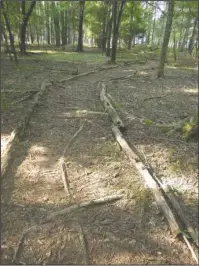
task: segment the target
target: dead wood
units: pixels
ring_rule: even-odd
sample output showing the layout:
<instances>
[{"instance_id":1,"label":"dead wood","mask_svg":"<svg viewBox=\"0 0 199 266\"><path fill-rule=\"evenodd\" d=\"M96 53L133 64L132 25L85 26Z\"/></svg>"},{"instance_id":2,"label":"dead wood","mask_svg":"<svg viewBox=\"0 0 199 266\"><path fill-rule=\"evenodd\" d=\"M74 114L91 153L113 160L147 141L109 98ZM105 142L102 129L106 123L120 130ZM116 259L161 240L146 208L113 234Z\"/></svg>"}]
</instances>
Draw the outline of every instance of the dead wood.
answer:
<instances>
[{"instance_id":1,"label":"dead wood","mask_svg":"<svg viewBox=\"0 0 199 266\"><path fill-rule=\"evenodd\" d=\"M157 203L161 208L165 215L169 224L172 233L176 238L181 232L181 230L178 224L172 211L165 200L161 191L159 187L154 179L140 159L137 155L130 147L126 141L123 137L118 127L114 126L113 128L112 126L112 130L116 139L123 150L132 163L134 164L139 173L144 179L149 188L150 188Z\"/></svg>"},{"instance_id":2,"label":"dead wood","mask_svg":"<svg viewBox=\"0 0 199 266\"><path fill-rule=\"evenodd\" d=\"M17 263L20 259L20 258L24 244L24 241L26 236L29 231L35 230L39 228L39 225L35 225L33 226L32 226L22 232L21 236L17 244L13 258L12 263Z\"/></svg>"},{"instance_id":3,"label":"dead wood","mask_svg":"<svg viewBox=\"0 0 199 266\"><path fill-rule=\"evenodd\" d=\"M198 266L198 261L199 263L198 258L195 253L189 241L185 235L183 235L183 238L189 249L192 255L192 257L196 262Z\"/></svg>"},{"instance_id":4,"label":"dead wood","mask_svg":"<svg viewBox=\"0 0 199 266\"><path fill-rule=\"evenodd\" d=\"M59 160L61 165L62 173L62 179L64 186L64 188L66 192L70 197L70 200L72 196L70 190L69 178L67 173L65 159L64 160L65 156L66 153L73 141L78 135L82 130L84 125L83 123L80 127L70 140L68 144L64 150L62 156Z\"/></svg>"},{"instance_id":5,"label":"dead wood","mask_svg":"<svg viewBox=\"0 0 199 266\"><path fill-rule=\"evenodd\" d=\"M13 104L15 105L16 104L20 103L33 97L33 93L30 94L23 98L19 100L12 103ZM33 92L36 93L36 92L37 91Z\"/></svg>"},{"instance_id":6,"label":"dead wood","mask_svg":"<svg viewBox=\"0 0 199 266\"><path fill-rule=\"evenodd\" d=\"M66 168L66 164L63 157L61 157L60 161L62 172L62 178L64 186L66 193L69 193L67 194L71 195L70 190L70 188L68 176Z\"/></svg>"},{"instance_id":7,"label":"dead wood","mask_svg":"<svg viewBox=\"0 0 199 266\"><path fill-rule=\"evenodd\" d=\"M43 83L41 89L35 96L35 97L32 103L30 103L30 105L26 113L22 122L18 124L18 125L12 132L6 148L3 154L1 161L1 177L3 178L5 175L9 165L12 158L12 154L14 150L13 146L16 141L21 139L24 136L25 130L29 123L31 118L31 116L36 106L38 105L41 98L45 92L47 87L48 86L52 84L44 82Z\"/></svg>"},{"instance_id":8,"label":"dead wood","mask_svg":"<svg viewBox=\"0 0 199 266\"><path fill-rule=\"evenodd\" d=\"M84 252L86 263L88 265L92 264L91 263L90 257L89 255L89 251L88 242L83 228L81 224L80 225L80 239Z\"/></svg>"},{"instance_id":9,"label":"dead wood","mask_svg":"<svg viewBox=\"0 0 199 266\"><path fill-rule=\"evenodd\" d=\"M122 195L111 195L113 196L108 196L103 198L91 200L91 201L78 204L72 205L68 207L53 213L49 215L43 223L49 222L50 221L58 216L63 215L86 208L93 207L116 201L122 198L124 196Z\"/></svg>"},{"instance_id":10,"label":"dead wood","mask_svg":"<svg viewBox=\"0 0 199 266\"><path fill-rule=\"evenodd\" d=\"M36 93L40 91L38 90L32 90L22 91L18 90L20 91L16 90L10 90L2 89L1 92L6 93L20 93L24 94L29 93Z\"/></svg>"},{"instance_id":11,"label":"dead wood","mask_svg":"<svg viewBox=\"0 0 199 266\"><path fill-rule=\"evenodd\" d=\"M82 73L78 75L73 76L66 79L61 79L63 80L59 81L60 83L72 80L80 77L89 75L96 72L97 71L89 71L91 72Z\"/></svg>"},{"instance_id":12,"label":"dead wood","mask_svg":"<svg viewBox=\"0 0 199 266\"><path fill-rule=\"evenodd\" d=\"M183 209L182 208L176 198L175 195L171 189L169 185L163 184L161 182L161 187L171 202L173 206L176 210L177 213L186 227L188 232L194 241L197 245L198 247L198 236L197 234L187 219Z\"/></svg>"},{"instance_id":13,"label":"dead wood","mask_svg":"<svg viewBox=\"0 0 199 266\"><path fill-rule=\"evenodd\" d=\"M84 126L84 123L83 123L73 136L70 140L67 146L64 150L63 153L63 158L65 156L66 152L72 143L74 139L75 139L82 130Z\"/></svg>"},{"instance_id":14,"label":"dead wood","mask_svg":"<svg viewBox=\"0 0 199 266\"><path fill-rule=\"evenodd\" d=\"M125 67L125 65L138 64L145 64L147 61L147 59L143 60L139 60L127 61L123 61L124 65Z\"/></svg>"},{"instance_id":15,"label":"dead wood","mask_svg":"<svg viewBox=\"0 0 199 266\"><path fill-rule=\"evenodd\" d=\"M82 73L78 75L73 76L66 79L61 79L63 80L59 81L61 83L67 81L68 81L81 77L89 75L97 72L110 69L118 67L119 66L112 66L110 67L98 68L97 70L89 71L91 72Z\"/></svg>"},{"instance_id":16,"label":"dead wood","mask_svg":"<svg viewBox=\"0 0 199 266\"><path fill-rule=\"evenodd\" d=\"M114 78L110 79L111 81L116 80L121 80L130 79L134 77L136 76L134 75L136 75L138 71L136 70L133 75L131 75L119 77Z\"/></svg>"},{"instance_id":17,"label":"dead wood","mask_svg":"<svg viewBox=\"0 0 199 266\"><path fill-rule=\"evenodd\" d=\"M91 200L91 201L78 204L72 205L66 208L56 212L51 213L45 220L41 221L38 225L34 225L23 231L19 240L16 247L13 259L13 263L15 263L19 261L20 260L20 256L23 248L25 238L28 232L41 228L41 225L45 224L48 222L49 222L58 216L67 214L72 212L77 211L84 208L93 207L104 204L113 202L118 200L122 198L124 196L122 195L111 195L113 196L109 196L102 198ZM85 238L82 240L85 241Z\"/></svg>"},{"instance_id":18,"label":"dead wood","mask_svg":"<svg viewBox=\"0 0 199 266\"><path fill-rule=\"evenodd\" d=\"M101 100L103 105L105 109L105 111L107 111L110 116L112 120L114 125L118 126L120 129L124 131L126 129L123 122L122 121L118 115L115 109L114 108L106 95L105 83L101 83L102 88L100 95L100 100ZM98 84L99 86L100 84L100 83Z\"/></svg>"},{"instance_id":19,"label":"dead wood","mask_svg":"<svg viewBox=\"0 0 199 266\"><path fill-rule=\"evenodd\" d=\"M168 96L169 95L173 93L171 92L169 93L168 93L164 95L160 96L157 96L145 98L142 100L145 101L153 99L163 98Z\"/></svg>"}]
</instances>

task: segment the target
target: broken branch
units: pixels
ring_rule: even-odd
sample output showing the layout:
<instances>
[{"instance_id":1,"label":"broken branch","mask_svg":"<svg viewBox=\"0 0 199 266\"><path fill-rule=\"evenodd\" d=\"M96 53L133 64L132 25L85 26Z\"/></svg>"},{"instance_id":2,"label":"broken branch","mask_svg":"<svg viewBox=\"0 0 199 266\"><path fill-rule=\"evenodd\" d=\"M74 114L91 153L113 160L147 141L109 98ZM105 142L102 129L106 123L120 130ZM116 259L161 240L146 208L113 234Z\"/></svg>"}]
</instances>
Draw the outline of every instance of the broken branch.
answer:
<instances>
[{"instance_id":1,"label":"broken branch","mask_svg":"<svg viewBox=\"0 0 199 266\"><path fill-rule=\"evenodd\" d=\"M78 204L72 205L68 207L53 213L47 217L45 221L43 223L49 222L50 221L58 216L67 214L72 212L77 211L83 208L93 207L99 205L108 203L116 201L122 198L124 196L122 195L111 195L113 196L108 196L103 198L91 200L91 201Z\"/></svg>"},{"instance_id":2,"label":"broken branch","mask_svg":"<svg viewBox=\"0 0 199 266\"><path fill-rule=\"evenodd\" d=\"M115 109L114 108L106 95L105 84L103 83L100 85L102 85L102 89L100 95L100 100L101 100L103 105L105 109L108 113L112 119L114 125L118 126L120 129L124 131L126 129L123 122L122 121L118 115ZM101 83L97 84L99 85Z\"/></svg>"},{"instance_id":3,"label":"broken branch","mask_svg":"<svg viewBox=\"0 0 199 266\"><path fill-rule=\"evenodd\" d=\"M165 215L169 224L171 231L176 238L181 232L181 230L177 222L173 213L164 198L162 193L157 184L151 175L148 170L137 155L130 147L126 141L123 137L118 127L114 126L113 128L112 126L112 130L116 139L126 155L135 166L138 171L140 174L144 179L149 188L150 188L157 203L161 208Z\"/></svg>"}]
</instances>

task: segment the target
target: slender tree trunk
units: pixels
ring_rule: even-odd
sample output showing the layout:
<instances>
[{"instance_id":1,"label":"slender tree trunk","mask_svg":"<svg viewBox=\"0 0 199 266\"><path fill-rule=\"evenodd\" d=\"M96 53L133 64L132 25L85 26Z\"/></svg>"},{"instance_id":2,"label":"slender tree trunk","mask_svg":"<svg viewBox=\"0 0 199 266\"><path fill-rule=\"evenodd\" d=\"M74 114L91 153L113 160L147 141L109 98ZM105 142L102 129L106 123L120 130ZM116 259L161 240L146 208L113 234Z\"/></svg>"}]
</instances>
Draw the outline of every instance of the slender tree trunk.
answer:
<instances>
[{"instance_id":1,"label":"slender tree trunk","mask_svg":"<svg viewBox=\"0 0 199 266\"><path fill-rule=\"evenodd\" d=\"M12 57L9 45L8 46L8 41L7 36L2 25L0 25L2 35L4 38L6 46L6 51L4 52L9 54L9 57L11 61L13 60Z\"/></svg>"},{"instance_id":2,"label":"slender tree trunk","mask_svg":"<svg viewBox=\"0 0 199 266\"><path fill-rule=\"evenodd\" d=\"M26 31L29 19L31 15L36 4L36 0L32 0L30 6L30 7L27 13L25 13L25 1L23 0L22 2L22 6L21 8L23 17L21 22L20 35L20 52L23 54L27 53L26 52Z\"/></svg>"},{"instance_id":3,"label":"slender tree trunk","mask_svg":"<svg viewBox=\"0 0 199 266\"><path fill-rule=\"evenodd\" d=\"M130 51L132 47L133 32L133 27L132 29L133 24L132 26L133 20L133 15L134 9L132 5L130 20L129 27L129 33L128 48L129 52Z\"/></svg>"},{"instance_id":4,"label":"slender tree trunk","mask_svg":"<svg viewBox=\"0 0 199 266\"><path fill-rule=\"evenodd\" d=\"M198 18L195 18L194 23L194 24L191 37L189 41L188 50L189 54L191 54L193 49L194 41L194 37L196 32L196 28L198 20Z\"/></svg>"},{"instance_id":5,"label":"slender tree trunk","mask_svg":"<svg viewBox=\"0 0 199 266\"><path fill-rule=\"evenodd\" d=\"M65 12L67 11L61 11L61 17L60 15L61 21L61 34L62 46L65 46L67 43L67 26L66 19L67 19L65 15L67 14Z\"/></svg>"},{"instance_id":6,"label":"slender tree trunk","mask_svg":"<svg viewBox=\"0 0 199 266\"><path fill-rule=\"evenodd\" d=\"M79 30L78 39L77 52L83 52L83 28L84 12L85 4L85 0L80 0L80 8L79 23Z\"/></svg>"},{"instance_id":7,"label":"slender tree trunk","mask_svg":"<svg viewBox=\"0 0 199 266\"><path fill-rule=\"evenodd\" d=\"M176 33L174 29L173 37L173 41L174 45L173 43L173 49L174 61L178 60L177 59L176 52Z\"/></svg>"},{"instance_id":8,"label":"slender tree trunk","mask_svg":"<svg viewBox=\"0 0 199 266\"><path fill-rule=\"evenodd\" d=\"M14 38L12 34L10 24L6 13L4 9L4 6L3 1L0 1L0 5L2 12L5 22L7 30L8 30L10 42L11 49L13 52L16 66L18 64L18 60L15 48L14 42Z\"/></svg>"},{"instance_id":9,"label":"slender tree trunk","mask_svg":"<svg viewBox=\"0 0 199 266\"><path fill-rule=\"evenodd\" d=\"M123 10L126 0L121 0L120 5L120 7L118 17L117 16L117 0L115 0L112 2L112 6L113 24L113 30L112 45L111 62L114 63L115 63L116 60L117 44L119 32L119 27Z\"/></svg>"},{"instance_id":10,"label":"slender tree trunk","mask_svg":"<svg viewBox=\"0 0 199 266\"><path fill-rule=\"evenodd\" d=\"M110 47L111 41L112 24L112 17L113 19L112 15L112 11L110 11L110 16L107 27L107 37L106 52L106 56L109 57L111 53Z\"/></svg>"},{"instance_id":11,"label":"slender tree trunk","mask_svg":"<svg viewBox=\"0 0 199 266\"><path fill-rule=\"evenodd\" d=\"M188 35L190 27L190 18L187 19L187 24L184 34L182 43L180 48L180 52L183 52L184 48L185 48L188 37Z\"/></svg>"},{"instance_id":12,"label":"slender tree trunk","mask_svg":"<svg viewBox=\"0 0 199 266\"><path fill-rule=\"evenodd\" d=\"M46 4L46 24L47 38L47 43L49 46L51 42L50 37L50 16L49 3L48 2L44 3Z\"/></svg>"},{"instance_id":13,"label":"slender tree trunk","mask_svg":"<svg viewBox=\"0 0 199 266\"><path fill-rule=\"evenodd\" d=\"M174 11L174 0L169 0L168 5L167 21L166 24L164 36L162 47L160 60L158 73L157 74L158 77L163 77L164 75L164 70L165 60L167 56L168 45L170 37L171 30L172 26L173 15Z\"/></svg>"},{"instance_id":14,"label":"slender tree trunk","mask_svg":"<svg viewBox=\"0 0 199 266\"><path fill-rule=\"evenodd\" d=\"M57 9L56 2L53 1L51 2L53 13L54 29L55 33L55 37L56 47L60 47L60 32L59 17L59 13Z\"/></svg>"}]
</instances>

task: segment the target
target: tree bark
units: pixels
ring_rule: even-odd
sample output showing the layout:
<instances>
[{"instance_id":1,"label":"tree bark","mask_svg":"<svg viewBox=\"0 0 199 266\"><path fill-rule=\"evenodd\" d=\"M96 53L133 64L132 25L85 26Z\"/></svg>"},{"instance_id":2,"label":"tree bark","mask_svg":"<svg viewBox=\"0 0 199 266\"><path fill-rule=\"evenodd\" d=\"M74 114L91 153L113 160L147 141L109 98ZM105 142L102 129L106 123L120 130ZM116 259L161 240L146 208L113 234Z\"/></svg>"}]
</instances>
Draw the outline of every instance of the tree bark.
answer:
<instances>
[{"instance_id":1,"label":"tree bark","mask_svg":"<svg viewBox=\"0 0 199 266\"><path fill-rule=\"evenodd\" d=\"M61 11L61 16L60 14L61 22L61 34L62 46L66 45L67 43L67 27L66 18L67 20L66 16L66 12L68 11Z\"/></svg>"},{"instance_id":2,"label":"tree bark","mask_svg":"<svg viewBox=\"0 0 199 266\"><path fill-rule=\"evenodd\" d=\"M55 34L55 39L56 47L60 47L60 32L59 17L59 13L57 9L56 5L54 1L51 2L52 6L53 12L54 30Z\"/></svg>"},{"instance_id":3,"label":"tree bark","mask_svg":"<svg viewBox=\"0 0 199 266\"><path fill-rule=\"evenodd\" d=\"M175 29L173 35L174 33L173 38L174 45L173 43L173 49L174 61L178 60L177 59L176 52L176 34Z\"/></svg>"},{"instance_id":4,"label":"tree bark","mask_svg":"<svg viewBox=\"0 0 199 266\"><path fill-rule=\"evenodd\" d=\"M194 23L193 29L191 37L189 41L188 50L189 54L191 54L193 49L194 43L194 37L196 32L196 28L198 20L198 18L195 18Z\"/></svg>"},{"instance_id":5,"label":"tree bark","mask_svg":"<svg viewBox=\"0 0 199 266\"><path fill-rule=\"evenodd\" d=\"M119 27L123 10L126 0L121 0L119 12L118 17L117 16L117 0L113 0L112 5L113 24L113 30L112 45L111 62L114 63L115 63L116 60L117 44L119 32Z\"/></svg>"},{"instance_id":6,"label":"tree bark","mask_svg":"<svg viewBox=\"0 0 199 266\"><path fill-rule=\"evenodd\" d=\"M25 13L25 1L22 1L22 7L21 9L23 17L22 19L20 31L20 52L23 54L27 53L26 52L26 31L29 19L31 15L36 4L36 0L32 0L32 3L31 1L30 7L27 13Z\"/></svg>"},{"instance_id":7,"label":"tree bark","mask_svg":"<svg viewBox=\"0 0 199 266\"><path fill-rule=\"evenodd\" d=\"M0 1L0 6L2 10L2 12L5 22L7 30L8 30L10 42L11 50L13 51L14 55L15 62L16 66L18 64L18 60L15 48L14 42L14 38L12 34L10 24L6 13L4 9L4 6L3 1Z\"/></svg>"},{"instance_id":8,"label":"tree bark","mask_svg":"<svg viewBox=\"0 0 199 266\"><path fill-rule=\"evenodd\" d=\"M110 10L110 16L107 26L107 36L106 51L106 56L109 57L111 53L110 47L111 41L112 24L112 18L113 20L112 14L112 10Z\"/></svg>"},{"instance_id":9,"label":"tree bark","mask_svg":"<svg viewBox=\"0 0 199 266\"><path fill-rule=\"evenodd\" d=\"M164 75L164 70L165 60L167 56L168 45L170 37L171 30L172 26L173 15L174 11L174 0L169 0L168 5L168 12L166 25L165 30L163 42L162 47L160 60L158 73L157 74L158 77L163 77Z\"/></svg>"},{"instance_id":10,"label":"tree bark","mask_svg":"<svg viewBox=\"0 0 199 266\"><path fill-rule=\"evenodd\" d=\"M80 6L79 21L79 30L78 39L77 52L83 52L83 28L84 12L85 4L85 0L80 0Z\"/></svg>"},{"instance_id":11,"label":"tree bark","mask_svg":"<svg viewBox=\"0 0 199 266\"><path fill-rule=\"evenodd\" d=\"M130 51L132 47L133 32L132 24L133 22L133 14L134 10L132 5L130 20L129 29L129 33L128 48L129 52Z\"/></svg>"},{"instance_id":12,"label":"tree bark","mask_svg":"<svg viewBox=\"0 0 199 266\"><path fill-rule=\"evenodd\" d=\"M190 18L188 18L187 21L186 29L185 30L182 43L180 47L180 52L183 52L184 49L187 41L189 31L190 27Z\"/></svg>"}]
</instances>

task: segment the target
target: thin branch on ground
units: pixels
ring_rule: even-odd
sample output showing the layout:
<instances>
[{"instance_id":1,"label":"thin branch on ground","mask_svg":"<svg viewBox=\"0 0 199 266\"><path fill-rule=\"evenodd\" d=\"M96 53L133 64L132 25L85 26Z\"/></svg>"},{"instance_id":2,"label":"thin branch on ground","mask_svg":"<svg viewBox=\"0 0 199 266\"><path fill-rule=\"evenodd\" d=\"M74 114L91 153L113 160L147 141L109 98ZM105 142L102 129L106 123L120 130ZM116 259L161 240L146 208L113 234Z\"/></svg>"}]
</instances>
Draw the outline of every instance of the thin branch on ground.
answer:
<instances>
[{"instance_id":1,"label":"thin branch on ground","mask_svg":"<svg viewBox=\"0 0 199 266\"><path fill-rule=\"evenodd\" d=\"M90 257L89 255L89 251L88 242L83 228L81 224L79 222L80 230L80 239L84 252L86 263L88 265L92 264L91 263Z\"/></svg>"},{"instance_id":2,"label":"thin branch on ground","mask_svg":"<svg viewBox=\"0 0 199 266\"><path fill-rule=\"evenodd\" d=\"M145 101L153 99L163 98L168 96L172 94L172 92L168 93L164 95L160 96L156 96L145 98L142 100Z\"/></svg>"}]
</instances>

